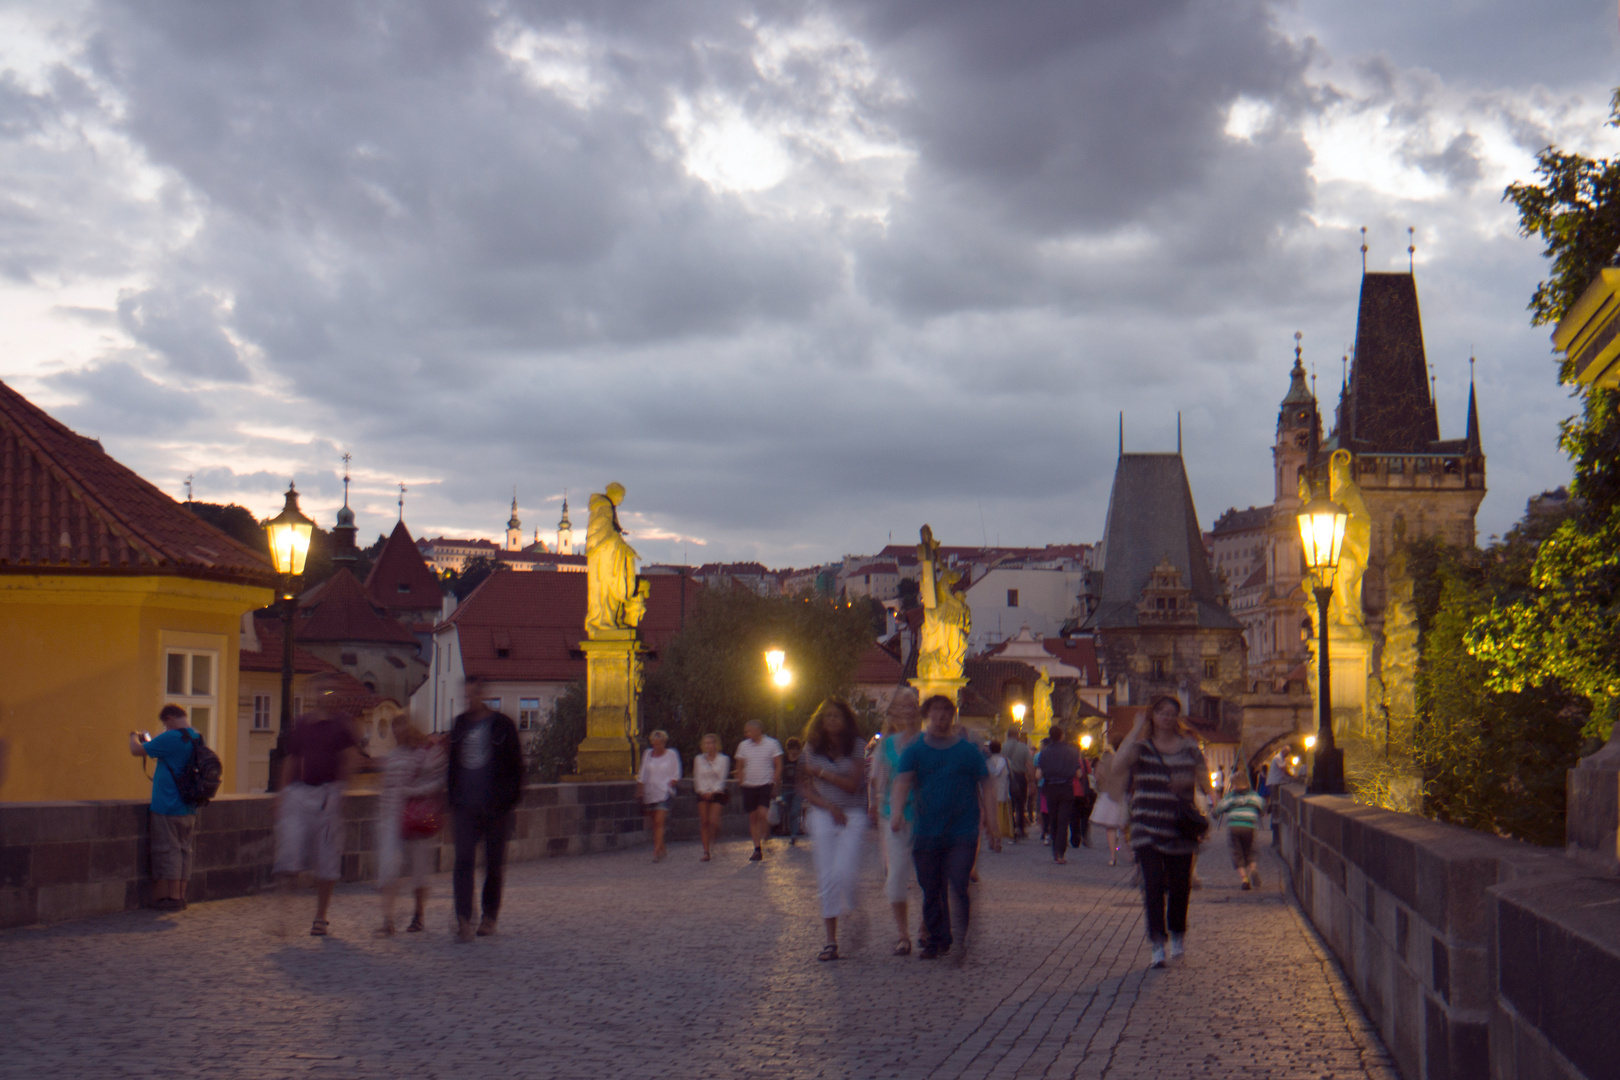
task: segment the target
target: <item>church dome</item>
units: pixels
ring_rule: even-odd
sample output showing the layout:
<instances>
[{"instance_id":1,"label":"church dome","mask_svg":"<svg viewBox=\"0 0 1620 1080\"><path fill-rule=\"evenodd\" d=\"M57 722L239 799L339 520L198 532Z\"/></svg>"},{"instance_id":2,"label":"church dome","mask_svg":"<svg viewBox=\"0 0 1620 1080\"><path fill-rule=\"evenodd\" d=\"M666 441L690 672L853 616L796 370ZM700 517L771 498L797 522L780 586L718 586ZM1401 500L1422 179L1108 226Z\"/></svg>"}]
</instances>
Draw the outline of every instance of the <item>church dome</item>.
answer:
<instances>
[{"instance_id":1,"label":"church dome","mask_svg":"<svg viewBox=\"0 0 1620 1080\"><path fill-rule=\"evenodd\" d=\"M355 528L355 516L353 511L346 504L337 512L336 519L336 528L344 528L351 529Z\"/></svg>"}]
</instances>

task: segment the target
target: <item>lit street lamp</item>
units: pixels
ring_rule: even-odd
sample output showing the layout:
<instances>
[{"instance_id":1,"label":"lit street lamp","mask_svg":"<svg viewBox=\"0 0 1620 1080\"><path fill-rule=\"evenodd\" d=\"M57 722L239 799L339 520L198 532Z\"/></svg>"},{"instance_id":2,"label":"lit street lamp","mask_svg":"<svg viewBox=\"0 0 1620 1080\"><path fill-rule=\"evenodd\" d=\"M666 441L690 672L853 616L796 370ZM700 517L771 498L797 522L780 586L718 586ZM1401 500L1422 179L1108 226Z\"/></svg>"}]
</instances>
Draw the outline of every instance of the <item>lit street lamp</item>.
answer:
<instances>
[{"instance_id":1,"label":"lit street lamp","mask_svg":"<svg viewBox=\"0 0 1620 1080\"><path fill-rule=\"evenodd\" d=\"M775 736L780 740L784 718L784 704L785 692L792 682L792 673L785 665L786 654L783 650L774 648L766 651L764 655L768 674L777 691L778 704Z\"/></svg>"},{"instance_id":2,"label":"lit street lamp","mask_svg":"<svg viewBox=\"0 0 1620 1080\"><path fill-rule=\"evenodd\" d=\"M1021 725L1026 714L1027 708L1023 702L1015 702L1011 707L1011 713L1015 722Z\"/></svg>"},{"instance_id":3,"label":"lit street lamp","mask_svg":"<svg viewBox=\"0 0 1620 1080\"><path fill-rule=\"evenodd\" d=\"M1332 725L1329 655L1328 608L1332 595L1332 580L1338 564L1348 520L1344 509L1318 493L1297 514L1306 565L1315 576L1313 591L1318 607L1319 714L1317 738L1320 744L1315 753L1308 791L1312 794L1344 794L1343 750L1336 748Z\"/></svg>"},{"instance_id":4,"label":"lit street lamp","mask_svg":"<svg viewBox=\"0 0 1620 1080\"><path fill-rule=\"evenodd\" d=\"M294 579L304 572L314 522L299 511L295 486L290 482L284 506L280 514L265 524L272 560L281 580L280 596L283 620L283 646L280 720L276 744L270 756L267 790L273 792L278 789L282 763L285 758L292 720L292 699L294 640L293 616L295 612Z\"/></svg>"}]
</instances>

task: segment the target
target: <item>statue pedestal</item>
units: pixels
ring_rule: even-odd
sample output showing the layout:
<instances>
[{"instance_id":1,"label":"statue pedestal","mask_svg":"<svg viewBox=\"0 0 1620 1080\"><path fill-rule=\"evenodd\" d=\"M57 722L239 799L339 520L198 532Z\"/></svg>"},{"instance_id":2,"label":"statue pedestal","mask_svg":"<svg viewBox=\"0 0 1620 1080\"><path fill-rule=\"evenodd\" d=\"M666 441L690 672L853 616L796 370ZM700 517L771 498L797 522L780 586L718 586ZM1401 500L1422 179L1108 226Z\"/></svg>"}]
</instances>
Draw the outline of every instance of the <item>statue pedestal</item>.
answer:
<instances>
[{"instance_id":1,"label":"statue pedestal","mask_svg":"<svg viewBox=\"0 0 1620 1080\"><path fill-rule=\"evenodd\" d=\"M1329 661L1331 688L1331 710L1336 736L1351 733L1364 734L1367 723L1367 690L1371 658L1371 641L1364 637L1345 639L1338 637L1338 627L1330 624ZM1318 648L1314 639L1310 644L1310 667L1308 681L1314 703L1317 694Z\"/></svg>"},{"instance_id":2,"label":"statue pedestal","mask_svg":"<svg viewBox=\"0 0 1620 1080\"><path fill-rule=\"evenodd\" d=\"M598 636L580 643L587 665L587 701L586 736L577 750L577 773L564 778L571 781L623 780L633 776L632 739L636 733L637 700L641 682L641 663L636 630L603 630Z\"/></svg>"},{"instance_id":3,"label":"statue pedestal","mask_svg":"<svg viewBox=\"0 0 1620 1080\"><path fill-rule=\"evenodd\" d=\"M944 696L951 700L953 704L957 704L960 691L967 685L968 680L964 678L946 679L917 677L909 680L910 685L918 691L920 705L925 705L930 698L936 695ZM926 726L927 719L925 714L922 720Z\"/></svg>"}]
</instances>

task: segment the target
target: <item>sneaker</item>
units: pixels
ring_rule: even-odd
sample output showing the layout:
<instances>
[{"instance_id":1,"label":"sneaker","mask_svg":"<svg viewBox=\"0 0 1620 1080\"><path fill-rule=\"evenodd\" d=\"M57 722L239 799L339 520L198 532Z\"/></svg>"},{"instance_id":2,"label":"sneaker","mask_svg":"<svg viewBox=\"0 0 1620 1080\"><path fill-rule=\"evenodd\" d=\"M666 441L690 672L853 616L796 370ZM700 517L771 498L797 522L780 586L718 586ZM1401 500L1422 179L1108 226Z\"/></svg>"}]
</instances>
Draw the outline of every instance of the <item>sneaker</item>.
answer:
<instances>
[{"instance_id":1,"label":"sneaker","mask_svg":"<svg viewBox=\"0 0 1620 1080\"><path fill-rule=\"evenodd\" d=\"M1185 953L1184 934L1170 934L1168 954L1169 958L1174 959L1182 957Z\"/></svg>"},{"instance_id":2,"label":"sneaker","mask_svg":"<svg viewBox=\"0 0 1620 1080\"><path fill-rule=\"evenodd\" d=\"M1164 968L1166 962L1165 949L1162 944L1154 944L1152 947L1152 968Z\"/></svg>"},{"instance_id":3,"label":"sneaker","mask_svg":"<svg viewBox=\"0 0 1620 1080\"><path fill-rule=\"evenodd\" d=\"M749 858L749 861L762 861L762 848L756 847Z\"/></svg>"},{"instance_id":4,"label":"sneaker","mask_svg":"<svg viewBox=\"0 0 1620 1080\"><path fill-rule=\"evenodd\" d=\"M1251 891L1251 882L1247 879L1243 879L1240 887L1242 891Z\"/></svg>"}]
</instances>

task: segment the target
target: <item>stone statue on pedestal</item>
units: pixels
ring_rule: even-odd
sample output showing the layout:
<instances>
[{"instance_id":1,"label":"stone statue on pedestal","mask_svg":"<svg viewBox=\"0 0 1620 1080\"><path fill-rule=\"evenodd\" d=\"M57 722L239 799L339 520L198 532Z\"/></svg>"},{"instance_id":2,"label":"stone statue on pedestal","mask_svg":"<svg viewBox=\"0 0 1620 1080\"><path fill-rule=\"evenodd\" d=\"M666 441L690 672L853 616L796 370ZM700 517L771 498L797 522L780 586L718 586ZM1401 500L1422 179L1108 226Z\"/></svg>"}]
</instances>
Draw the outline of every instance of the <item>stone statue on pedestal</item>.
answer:
<instances>
[{"instance_id":1,"label":"stone statue on pedestal","mask_svg":"<svg viewBox=\"0 0 1620 1080\"><path fill-rule=\"evenodd\" d=\"M636 570L637 553L623 538L615 510L626 494L623 486L615 482L608 484L604 492L590 496L587 541L588 599L586 629L588 637L599 638L606 631L635 630L644 614L649 587L647 582L638 580Z\"/></svg>"},{"instance_id":2,"label":"stone statue on pedestal","mask_svg":"<svg viewBox=\"0 0 1620 1080\"><path fill-rule=\"evenodd\" d=\"M1043 668L1033 689L1031 738L1036 742L1044 738L1051 727L1054 715L1052 699L1054 686L1048 672Z\"/></svg>"},{"instance_id":3,"label":"stone statue on pedestal","mask_svg":"<svg viewBox=\"0 0 1620 1080\"><path fill-rule=\"evenodd\" d=\"M922 526L918 556L921 569L920 595L925 611L918 656L918 676L922 681L959 680L962 676L972 615L965 600L954 588L960 576L956 570L940 570L938 563L939 543L934 539L930 526Z\"/></svg>"}]
</instances>

